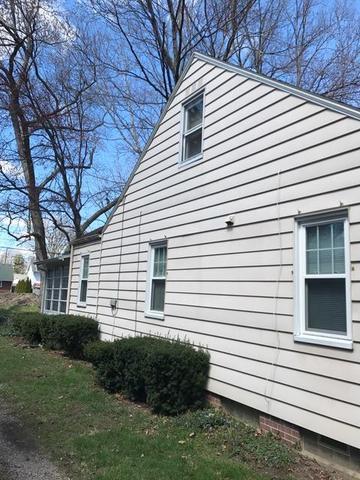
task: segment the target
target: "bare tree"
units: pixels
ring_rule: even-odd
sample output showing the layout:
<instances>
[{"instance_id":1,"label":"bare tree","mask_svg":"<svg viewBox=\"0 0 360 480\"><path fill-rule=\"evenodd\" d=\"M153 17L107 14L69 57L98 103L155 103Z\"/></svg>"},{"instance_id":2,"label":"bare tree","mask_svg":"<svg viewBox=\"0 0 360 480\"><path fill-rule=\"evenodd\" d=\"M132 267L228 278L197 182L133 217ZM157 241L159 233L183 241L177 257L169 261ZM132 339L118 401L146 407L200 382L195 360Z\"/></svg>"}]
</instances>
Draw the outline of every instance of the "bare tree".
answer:
<instances>
[{"instance_id":1,"label":"bare tree","mask_svg":"<svg viewBox=\"0 0 360 480\"><path fill-rule=\"evenodd\" d=\"M93 191L85 186L87 171L93 168L96 149L98 144L96 131L102 124L102 115L96 102L97 67L92 59L91 42L59 12L55 11L55 4L41 0L26 2L19 0L1 0L0 7L0 114L4 121L4 136L0 146L0 160L2 209L8 216L7 232L19 239L34 238L36 258L42 260L47 258L45 219L50 220L67 238L80 236L90 224L98 219L114 205L114 184L109 190L109 201L94 212ZM21 218L29 227L19 236L13 233L12 224ZM68 218L65 225L60 224L57 219L64 216ZM85 210L87 218L83 218Z\"/></svg>"},{"instance_id":2,"label":"bare tree","mask_svg":"<svg viewBox=\"0 0 360 480\"><path fill-rule=\"evenodd\" d=\"M127 0L86 0L85 5L90 5L94 20L98 22L102 19L102 31L106 30L108 50L103 51L101 61L107 68L110 80L107 84L106 107L113 126L118 129L123 148L138 156L159 114L180 76L192 52L199 51L218 58L336 99L358 105L360 84L360 30L359 14L349 0L337 0L330 4L322 0Z\"/></svg>"}]
</instances>

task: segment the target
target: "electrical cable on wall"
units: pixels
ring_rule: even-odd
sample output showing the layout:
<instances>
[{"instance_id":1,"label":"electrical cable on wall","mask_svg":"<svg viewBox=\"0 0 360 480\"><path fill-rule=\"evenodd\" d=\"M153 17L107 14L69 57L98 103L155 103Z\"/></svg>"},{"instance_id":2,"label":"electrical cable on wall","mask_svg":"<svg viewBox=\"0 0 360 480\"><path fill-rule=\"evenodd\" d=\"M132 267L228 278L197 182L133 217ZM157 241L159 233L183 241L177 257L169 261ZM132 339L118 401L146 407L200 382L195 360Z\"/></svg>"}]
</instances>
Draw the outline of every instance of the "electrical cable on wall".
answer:
<instances>
[{"instance_id":1,"label":"electrical cable on wall","mask_svg":"<svg viewBox=\"0 0 360 480\"><path fill-rule=\"evenodd\" d=\"M274 296L274 306L273 311L274 325L274 329L276 333L276 350L275 355L270 367L271 373L267 376L265 388L265 400L267 404L268 412L269 413L274 381L280 353L281 340L278 325L278 307L280 288L283 266L283 250L281 226L281 216L280 212L281 198L281 170L279 170L277 174L277 199L276 203L277 213L277 220L279 247L279 263L278 274Z\"/></svg>"},{"instance_id":2,"label":"electrical cable on wall","mask_svg":"<svg viewBox=\"0 0 360 480\"><path fill-rule=\"evenodd\" d=\"M97 295L96 304L95 315L95 319L98 320L98 316L99 296L100 291L101 273L102 260L103 242L103 235L101 234L100 248L99 257L98 278L97 276Z\"/></svg>"},{"instance_id":3,"label":"electrical cable on wall","mask_svg":"<svg viewBox=\"0 0 360 480\"><path fill-rule=\"evenodd\" d=\"M139 290L138 286L139 268L140 258L141 238L141 229L142 215L142 211L140 211L139 214L138 235L138 248L136 276L136 286L135 307L135 317L134 332L136 337L137 331L137 326L138 306L138 296Z\"/></svg>"}]
</instances>

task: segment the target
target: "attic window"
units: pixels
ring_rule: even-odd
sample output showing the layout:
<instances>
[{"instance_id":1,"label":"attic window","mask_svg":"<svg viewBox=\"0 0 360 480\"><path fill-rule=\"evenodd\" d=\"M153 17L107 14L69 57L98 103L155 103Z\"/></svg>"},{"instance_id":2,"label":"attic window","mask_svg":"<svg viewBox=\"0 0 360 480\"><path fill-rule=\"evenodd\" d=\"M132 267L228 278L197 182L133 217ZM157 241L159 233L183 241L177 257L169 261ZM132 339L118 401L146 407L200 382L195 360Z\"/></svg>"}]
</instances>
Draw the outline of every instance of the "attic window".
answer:
<instances>
[{"instance_id":1,"label":"attic window","mask_svg":"<svg viewBox=\"0 0 360 480\"><path fill-rule=\"evenodd\" d=\"M193 161L200 159L202 156L203 123L203 93L202 93L184 105L183 118L182 146L181 151L181 163Z\"/></svg>"}]
</instances>

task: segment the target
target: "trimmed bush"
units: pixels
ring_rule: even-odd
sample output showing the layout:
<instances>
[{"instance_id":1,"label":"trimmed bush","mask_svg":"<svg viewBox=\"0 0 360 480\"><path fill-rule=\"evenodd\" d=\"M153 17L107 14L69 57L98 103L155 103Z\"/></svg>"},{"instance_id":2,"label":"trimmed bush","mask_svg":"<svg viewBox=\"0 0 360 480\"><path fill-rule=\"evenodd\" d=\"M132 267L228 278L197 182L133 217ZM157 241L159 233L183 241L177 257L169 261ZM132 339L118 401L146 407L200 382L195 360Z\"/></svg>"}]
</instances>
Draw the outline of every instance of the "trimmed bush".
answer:
<instances>
[{"instance_id":1,"label":"trimmed bush","mask_svg":"<svg viewBox=\"0 0 360 480\"><path fill-rule=\"evenodd\" d=\"M13 325L15 333L21 336L28 342L32 345L37 345L41 343L41 339L40 326L42 321L49 316L35 312L26 312L24 313L20 313L13 316Z\"/></svg>"},{"instance_id":2,"label":"trimmed bush","mask_svg":"<svg viewBox=\"0 0 360 480\"><path fill-rule=\"evenodd\" d=\"M88 317L72 315L55 315L53 316L48 316L41 321L40 328L40 332L43 344L47 349L63 350L69 355L75 358L84 358L84 346L88 343L98 339L99 335L98 324L95 320Z\"/></svg>"},{"instance_id":3,"label":"trimmed bush","mask_svg":"<svg viewBox=\"0 0 360 480\"><path fill-rule=\"evenodd\" d=\"M146 366L147 402L155 413L159 413L169 415L175 415L193 408L200 408L204 403L204 395L208 376L209 364L209 355L205 352L201 350L195 350L191 345L178 342L171 342L165 340L159 341L155 351L148 357Z\"/></svg>"},{"instance_id":4,"label":"trimmed bush","mask_svg":"<svg viewBox=\"0 0 360 480\"><path fill-rule=\"evenodd\" d=\"M32 287L31 280L28 278L27 278L23 280L19 280L15 288L15 292L18 293L32 293Z\"/></svg>"},{"instance_id":5,"label":"trimmed bush","mask_svg":"<svg viewBox=\"0 0 360 480\"><path fill-rule=\"evenodd\" d=\"M114 343L100 342L88 346L85 351L87 359L93 362L96 369L99 383L110 392L122 392L131 400L145 401L149 404L154 412L169 415L174 415L189 409L199 407L203 405L209 366L209 355L203 351L196 350L190 345L164 339L148 337L131 337L115 341Z\"/></svg>"},{"instance_id":6,"label":"trimmed bush","mask_svg":"<svg viewBox=\"0 0 360 480\"><path fill-rule=\"evenodd\" d=\"M103 363L107 363L112 360L113 356L113 352L116 342L108 342L98 340L87 343L84 348L84 359L91 363L96 367Z\"/></svg>"}]
</instances>

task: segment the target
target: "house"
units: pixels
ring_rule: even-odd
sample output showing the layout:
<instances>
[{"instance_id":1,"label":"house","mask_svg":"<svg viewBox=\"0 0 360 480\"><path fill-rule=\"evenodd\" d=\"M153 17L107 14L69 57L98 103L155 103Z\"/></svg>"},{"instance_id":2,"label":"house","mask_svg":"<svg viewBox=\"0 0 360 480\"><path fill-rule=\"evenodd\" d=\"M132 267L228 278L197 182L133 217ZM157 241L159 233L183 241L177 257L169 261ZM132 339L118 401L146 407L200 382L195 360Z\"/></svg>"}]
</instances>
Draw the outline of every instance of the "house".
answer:
<instances>
[{"instance_id":1,"label":"house","mask_svg":"<svg viewBox=\"0 0 360 480\"><path fill-rule=\"evenodd\" d=\"M38 295L40 294L41 283L41 279L40 272L37 265L33 259L30 260L26 273L26 278L29 278L31 282L33 294L34 293Z\"/></svg>"},{"instance_id":2,"label":"house","mask_svg":"<svg viewBox=\"0 0 360 480\"><path fill-rule=\"evenodd\" d=\"M27 279L27 275L22 273L14 273L13 277L12 288L11 290L14 292L15 292L17 285L20 281L23 281Z\"/></svg>"},{"instance_id":3,"label":"house","mask_svg":"<svg viewBox=\"0 0 360 480\"><path fill-rule=\"evenodd\" d=\"M10 292L11 290L12 285L14 276L13 267L12 265L3 263L1 264L0 265L0 292Z\"/></svg>"},{"instance_id":4,"label":"house","mask_svg":"<svg viewBox=\"0 0 360 480\"><path fill-rule=\"evenodd\" d=\"M304 449L333 458L347 467L359 471L360 417L360 112L356 109L196 53L178 83L115 209L103 229L72 242L68 265L59 274L49 273L43 310L88 315L98 319L104 340L111 340L126 335L165 335L185 337L190 341L208 348L212 360L208 388L212 395L260 423L261 428L278 431L290 444L300 440ZM66 307L59 308L58 299L64 302L68 288Z\"/></svg>"}]
</instances>

